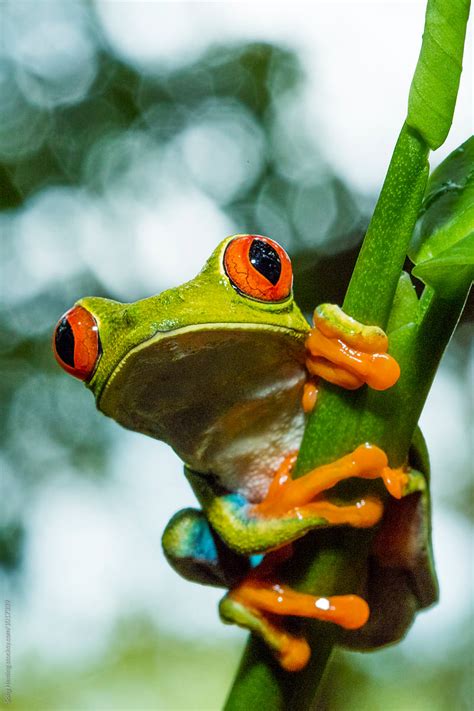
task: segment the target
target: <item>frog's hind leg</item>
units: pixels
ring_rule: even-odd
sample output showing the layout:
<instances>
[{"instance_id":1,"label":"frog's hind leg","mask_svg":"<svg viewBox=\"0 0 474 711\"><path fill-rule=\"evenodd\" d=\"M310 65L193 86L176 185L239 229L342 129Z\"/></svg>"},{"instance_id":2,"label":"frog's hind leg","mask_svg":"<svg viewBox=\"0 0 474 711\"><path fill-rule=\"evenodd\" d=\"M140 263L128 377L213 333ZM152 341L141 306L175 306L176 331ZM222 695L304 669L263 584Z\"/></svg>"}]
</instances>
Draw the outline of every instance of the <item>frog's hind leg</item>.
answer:
<instances>
[{"instance_id":1,"label":"frog's hind leg","mask_svg":"<svg viewBox=\"0 0 474 711\"><path fill-rule=\"evenodd\" d=\"M275 476L265 499L257 504L251 504L241 494L224 492L210 477L186 470L187 476L201 504L212 527L228 547L242 555L250 555L276 549L301 537L310 530L337 525L347 525L363 528L372 527L382 518L383 504L378 497L364 497L350 504L338 505L318 495L341 480L353 476L372 478L383 475L377 467L381 462L386 462L386 458L379 448L363 447L332 464L321 467L296 480L291 479L290 471L295 456L289 455ZM393 472L387 466L387 471L393 476Z\"/></svg>"},{"instance_id":2,"label":"frog's hind leg","mask_svg":"<svg viewBox=\"0 0 474 711\"><path fill-rule=\"evenodd\" d=\"M287 617L305 617L334 623L346 629L358 629L366 623L369 616L369 608L365 600L355 595L343 595L327 597L316 596L298 592L285 585L272 582L277 576L274 570L279 563L291 554L291 546L286 546L267 555L259 566L249 572L245 578L224 597L220 604L220 615L225 622L237 624L247 628L262 638L274 653L282 667L288 671L299 671L306 665L310 655L310 648L304 637L289 631Z\"/></svg>"},{"instance_id":3,"label":"frog's hind leg","mask_svg":"<svg viewBox=\"0 0 474 711\"><path fill-rule=\"evenodd\" d=\"M237 624L253 632L262 638L272 650L284 668L291 672L305 667L310 655L310 647L304 638L285 629L281 616L272 613L268 605L257 605L251 598L251 587L246 585L247 580L255 582L261 576L272 571L278 562L282 561L289 546L267 555L261 564L261 556L248 558L235 554L226 547L213 532L202 511L194 509L184 509L176 514L169 522L163 535L162 543L167 560L176 572L186 579L202 584L233 589L220 601L219 612L222 620L228 624ZM253 564L257 574L250 572Z\"/></svg>"},{"instance_id":4,"label":"frog's hind leg","mask_svg":"<svg viewBox=\"0 0 474 711\"><path fill-rule=\"evenodd\" d=\"M335 506L320 495L342 481L352 478L371 479L381 478L390 494L396 498L401 498L410 480L409 474L402 468L394 470L388 466L387 456L379 447L365 443L352 452L329 464L321 466L296 479L291 479L291 472L284 476L275 476L264 500L252 507L253 514L265 518L271 518L284 515L288 512L295 512L302 517L319 514L331 524L345 524L361 527L370 527L379 521L383 511L383 505L379 499L366 497L352 506Z\"/></svg>"},{"instance_id":5,"label":"frog's hind leg","mask_svg":"<svg viewBox=\"0 0 474 711\"><path fill-rule=\"evenodd\" d=\"M373 540L368 560L367 597L371 611L370 621L364 628L343 637L343 644L358 649L372 649L399 641L406 634L418 611L430 606L438 600L438 588L431 546L431 520L428 475L414 469L410 470L410 488L400 501L388 499L383 521Z\"/></svg>"},{"instance_id":6,"label":"frog's hind leg","mask_svg":"<svg viewBox=\"0 0 474 711\"><path fill-rule=\"evenodd\" d=\"M196 509L188 508L180 511L174 515L165 528L162 539L162 544L165 555L172 568L185 579L202 584L220 587L231 587L246 574L250 567L251 563L248 559L233 552L223 543L210 527L203 512Z\"/></svg>"},{"instance_id":7,"label":"frog's hind leg","mask_svg":"<svg viewBox=\"0 0 474 711\"><path fill-rule=\"evenodd\" d=\"M290 631L288 627L288 622L270 609L266 609L255 600L251 600L251 595L246 596L246 590L250 592L252 588L252 584L257 585L273 574L277 566L292 556L292 546L290 544L266 555L260 564L242 580L240 584L228 593L220 602L219 609L221 619L228 624L236 624L249 630L261 638L267 645L276 657L283 668L288 671L298 671L306 666L311 654L311 649L305 638L294 630Z\"/></svg>"},{"instance_id":8,"label":"frog's hind leg","mask_svg":"<svg viewBox=\"0 0 474 711\"><path fill-rule=\"evenodd\" d=\"M327 597L320 597L299 593L285 586L260 583L260 585L244 582L242 585L228 593L220 603L219 612L223 621L229 624L236 624L249 630L261 637L274 653L282 667L288 671L299 671L305 667L311 654L310 646L303 636L288 630L288 616L305 617L335 623L347 629L357 629L367 622L369 615L369 607L365 601L356 595L346 595Z\"/></svg>"},{"instance_id":9,"label":"frog's hind leg","mask_svg":"<svg viewBox=\"0 0 474 711\"><path fill-rule=\"evenodd\" d=\"M303 636L288 631L277 616L266 613L229 594L221 600L219 608L220 617L224 623L238 625L250 631L261 638L277 658L281 666L287 671L299 671L305 667L311 654L310 646Z\"/></svg>"}]
</instances>

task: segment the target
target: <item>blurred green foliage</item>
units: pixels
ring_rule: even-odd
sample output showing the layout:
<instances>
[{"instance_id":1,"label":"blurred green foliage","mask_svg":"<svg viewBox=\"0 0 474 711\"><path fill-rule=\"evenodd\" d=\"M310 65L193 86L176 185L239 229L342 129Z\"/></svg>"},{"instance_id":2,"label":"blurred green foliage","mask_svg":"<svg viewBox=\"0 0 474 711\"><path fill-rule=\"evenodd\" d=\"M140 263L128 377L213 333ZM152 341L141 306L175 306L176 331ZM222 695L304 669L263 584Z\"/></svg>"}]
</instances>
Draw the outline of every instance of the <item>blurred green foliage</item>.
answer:
<instances>
[{"instance_id":1,"label":"blurred green foliage","mask_svg":"<svg viewBox=\"0 0 474 711\"><path fill-rule=\"evenodd\" d=\"M22 209L35 195L51 186L78 186L99 195L104 188L99 170L94 170L94 148L112 137L129 135L133 131L144 131L157 146L169 143L203 112L203 102L223 100L245 109L263 132L265 147L262 167L255 181L221 207L244 231L270 235L288 245L295 256L297 298L307 311L321 299L340 300L353 263L364 220L348 187L325 166L321 179L321 157L304 137L290 132L274 136L272 117L277 102L296 91L303 77L297 58L291 52L264 43L211 49L197 62L165 74L144 75L103 50L100 54L96 77L85 96L76 103L56 106L48 112L34 104L27 107L28 121L43 128L42 141L36 136L29 146L30 133L25 131L24 141L0 166L0 201L6 215ZM2 419L1 444L7 462L28 486L35 486L61 467L65 459L80 475L103 476L110 442L108 423L94 413L88 395L58 372L51 358L50 335L55 320L74 300L85 293L113 296L87 271L71 279L50 281L44 289L23 300L9 300L0 312L0 361L4 376L1 382ZM302 235L318 231L317 216L329 188L336 199L335 218L329 233L322 260ZM294 176L288 175L284 157L287 150L299 152L307 165L309 152L314 164L314 176L297 170L298 157L292 156ZM13 236L6 240L7 261L17 247ZM304 211L293 222L295 200L304 204ZM290 218L280 225L275 220L275 207ZM71 239L65 224L64 240ZM115 163L114 171L127 167ZM351 249L340 252L342 243ZM12 270L7 279L17 279ZM11 67L10 79L16 75Z\"/></svg>"},{"instance_id":2,"label":"blurred green foliage","mask_svg":"<svg viewBox=\"0 0 474 711\"><path fill-rule=\"evenodd\" d=\"M78 99L50 105L33 100L22 90L19 68L3 59L4 91L9 98L0 129L0 228L5 228L1 255L6 278L0 314L1 418L0 439L5 508L0 540L0 559L5 573L22 590L23 552L28 540L28 518L35 496L42 486L65 471L98 483L110 475L109 462L114 443L115 426L95 412L88 392L56 369L51 353L50 336L58 316L84 293L116 297L95 272L85 266L73 274L65 262L63 272L16 296L15 283L26 278L16 270L24 244L17 239L15 219L28 213L36 198L52 187L74 188L100 199L106 193L108 176L118 178L130 161L126 140L145 135L150 147L167 148L187 128L210 118L235 116L241 131L241 159L249 174L234 191L223 191L219 182L206 181L198 170L194 182L244 232L268 234L286 245L294 259L296 299L308 313L321 300L341 303L374 196L359 196L325 163L323 151L304 131L301 116L286 122L284 107L295 104L304 76L297 57L287 49L265 43L215 47L191 64L175 69L144 72L122 61L104 43L99 45L94 79ZM168 639L148 621L130 620L120 623L104 657L66 667L31 658L15 671L14 709L161 709L218 708L225 695L239 656L235 644L206 643L201 652L176 639ZM425 667L409 664L400 651L386 653L391 672L387 680L377 676L378 662L354 663L353 657L340 654L327 679L321 709L425 709L464 708L467 660L460 646L460 663L433 664L429 675ZM72 217L64 222L64 243L78 239ZM49 244L33 220L31 237L46 252ZM258 163L247 150L258 145L261 156ZM340 687L354 692L351 699L341 697ZM386 705L389 696L400 699L398 707ZM140 191L129 195L130 203L140 200ZM403 697L392 696L394 690L406 689ZM105 154L111 162L105 169L101 162ZM213 167L210 155L205 171Z\"/></svg>"}]
</instances>

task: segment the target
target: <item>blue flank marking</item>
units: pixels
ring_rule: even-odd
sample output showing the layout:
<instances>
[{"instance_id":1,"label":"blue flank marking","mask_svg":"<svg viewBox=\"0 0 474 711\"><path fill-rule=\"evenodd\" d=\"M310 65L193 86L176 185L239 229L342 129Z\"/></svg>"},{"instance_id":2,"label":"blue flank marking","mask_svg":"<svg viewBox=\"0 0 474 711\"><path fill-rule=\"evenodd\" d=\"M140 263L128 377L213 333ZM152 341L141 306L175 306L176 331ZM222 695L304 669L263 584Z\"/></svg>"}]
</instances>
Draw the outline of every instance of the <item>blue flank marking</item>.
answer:
<instances>
[{"instance_id":1,"label":"blue flank marking","mask_svg":"<svg viewBox=\"0 0 474 711\"><path fill-rule=\"evenodd\" d=\"M248 503L244 496L240 494L236 493L232 493L225 496L226 502L228 502L232 508L240 511L246 507Z\"/></svg>"},{"instance_id":2,"label":"blue flank marking","mask_svg":"<svg viewBox=\"0 0 474 711\"><path fill-rule=\"evenodd\" d=\"M191 557L196 559L213 563L217 562L218 558L218 554L214 539L208 524L204 518L198 518L193 521L191 527L187 530L186 535L181 534L179 544L179 557ZM247 516L248 503L243 495L235 493L225 495L226 504L226 508L230 509L235 517L239 519L245 525L250 525L255 522ZM254 555L250 557L252 567L255 566L261 562L263 555Z\"/></svg>"},{"instance_id":3,"label":"blue flank marking","mask_svg":"<svg viewBox=\"0 0 474 711\"><path fill-rule=\"evenodd\" d=\"M245 525L250 525L255 522L247 515L248 502L241 494L233 493L226 496L226 501L235 514ZM251 567L254 568L258 566L262 561L264 557L264 554L255 554L249 556L248 559Z\"/></svg>"},{"instance_id":4,"label":"blue flank marking","mask_svg":"<svg viewBox=\"0 0 474 711\"><path fill-rule=\"evenodd\" d=\"M218 556L216 546L208 525L205 520L201 520L193 526L193 532L191 548L193 557L202 560L206 560L211 562L215 562Z\"/></svg>"}]
</instances>

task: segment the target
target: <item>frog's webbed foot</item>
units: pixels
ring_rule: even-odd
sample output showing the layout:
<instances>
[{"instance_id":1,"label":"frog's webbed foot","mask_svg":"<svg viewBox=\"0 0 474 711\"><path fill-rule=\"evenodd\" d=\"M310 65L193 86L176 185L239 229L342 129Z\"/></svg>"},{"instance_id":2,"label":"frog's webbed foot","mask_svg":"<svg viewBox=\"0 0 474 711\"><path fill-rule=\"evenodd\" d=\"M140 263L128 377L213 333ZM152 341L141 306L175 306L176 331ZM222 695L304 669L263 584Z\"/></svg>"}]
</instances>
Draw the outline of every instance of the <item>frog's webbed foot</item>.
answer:
<instances>
[{"instance_id":1,"label":"frog's webbed foot","mask_svg":"<svg viewBox=\"0 0 474 711\"><path fill-rule=\"evenodd\" d=\"M388 339L383 330L375 326L366 326L345 314L340 307L330 304L322 304L314 311L314 325L306 341L307 355L306 365L311 377L319 377L347 389L357 389L365 383L377 390L384 390L396 383L401 372L394 358L387 353ZM303 404L305 411L311 410L316 398L314 381L310 380L303 397Z\"/></svg>"},{"instance_id":2,"label":"frog's webbed foot","mask_svg":"<svg viewBox=\"0 0 474 711\"><path fill-rule=\"evenodd\" d=\"M287 557L291 556L291 545L265 555L262 563L248 574L245 578L224 597L220 604L220 615L224 622L236 624L247 628L262 638L274 653L282 667L288 671L298 671L305 667L311 652L308 642L297 632L289 629L288 617L303 617L330 622L348 630L358 629L366 623L369 616L369 608L366 602L356 595L342 595L327 597L315 596L298 592L285 585L275 582L276 574L275 568Z\"/></svg>"},{"instance_id":3,"label":"frog's webbed foot","mask_svg":"<svg viewBox=\"0 0 474 711\"><path fill-rule=\"evenodd\" d=\"M227 624L235 624L248 630L261 638L277 658L281 666L288 671L299 671L305 667L311 655L311 650L309 644L303 636L288 631L277 617L254 608L234 598L230 592L220 601L219 610L221 620Z\"/></svg>"},{"instance_id":4,"label":"frog's webbed foot","mask_svg":"<svg viewBox=\"0 0 474 711\"><path fill-rule=\"evenodd\" d=\"M345 524L361 527L369 527L377 523L383 513L383 506L380 500L374 497L367 497L359 501L354 505L336 506L320 496L322 493L332 488L341 481L351 478L373 479L381 478L390 494L396 498L401 498L409 482L409 473L402 468L393 469L388 466L387 456L379 447L365 443L352 452L329 464L318 467L297 479L291 479L291 466L282 476L280 472L274 477L264 501L251 507L254 515L265 517L281 516L290 513L303 518L317 512L332 524Z\"/></svg>"},{"instance_id":5,"label":"frog's webbed foot","mask_svg":"<svg viewBox=\"0 0 474 711\"><path fill-rule=\"evenodd\" d=\"M305 667L311 654L310 646L302 635L289 630L285 616L305 617L334 623L348 630L357 629L365 624L369 616L369 605L358 595L346 595L323 597L300 593L286 586L269 582L244 581L241 585L230 592L222 599L219 608L221 619L228 624L235 624L248 629L262 638L276 656L281 666L288 671L299 671Z\"/></svg>"}]
</instances>

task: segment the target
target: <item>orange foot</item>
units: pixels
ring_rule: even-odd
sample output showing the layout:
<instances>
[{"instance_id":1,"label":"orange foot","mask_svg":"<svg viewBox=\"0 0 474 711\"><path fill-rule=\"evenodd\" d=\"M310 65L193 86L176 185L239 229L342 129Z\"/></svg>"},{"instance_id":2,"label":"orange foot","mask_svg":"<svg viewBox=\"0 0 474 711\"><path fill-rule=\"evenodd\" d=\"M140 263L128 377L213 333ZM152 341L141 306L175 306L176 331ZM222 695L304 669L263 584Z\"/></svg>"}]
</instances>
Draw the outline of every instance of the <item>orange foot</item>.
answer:
<instances>
[{"instance_id":1,"label":"orange foot","mask_svg":"<svg viewBox=\"0 0 474 711\"><path fill-rule=\"evenodd\" d=\"M309 374L322 378L347 389L357 389L365 383L375 390L385 390L396 383L400 374L400 369L394 358L387 353L388 339L382 329L374 326L365 326L345 314L339 307L329 304L323 304L317 308L314 314L314 326L305 342L308 352L306 364Z\"/></svg>"},{"instance_id":2,"label":"orange foot","mask_svg":"<svg viewBox=\"0 0 474 711\"><path fill-rule=\"evenodd\" d=\"M318 467L297 479L292 479L291 471L297 456L294 452L286 457L271 484L264 500L252 507L252 515L264 517L279 517L293 513L298 516L314 515L318 513L330 523L366 527L372 526L379 521L383 512L383 504L378 498L367 497L351 505L337 506L324 499L320 495L342 481L352 477L368 479L381 478L390 494L396 498L401 498L408 480L408 474L403 468L393 469L388 466L387 456L379 447L366 443L358 447L351 453L329 464Z\"/></svg>"},{"instance_id":3,"label":"orange foot","mask_svg":"<svg viewBox=\"0 0 474 711\"><path fill-rule=\"evenodd\" d=\"M246 623L263 637L274 651L282 667L288 671L299 671L305 667L309 659L311 652L309 645L303 637L292 634L285 629L279 618L287 616L307 617L333 623L347 629L357 629L367 622L370 612L367 603L357 595L347 595L320 597L298 592L286 586L259 578L254 571L241 584L228 593L225 599L224 610L229 621L235 621L239 616L239 609L244 611Z\"/></svg>"},{"instance_id":4,"label":"orange foot","mask_svg":"<svg viewBox=\"0 0 474 711\"><path fill-rule=\"evenodd\" d=\"M287 586L260 580L247 580L231 591L232 597L250 607L270 613L286 616L294 616L311 618L334 623L346 629L356 629L364 625L369 617L369 608L365 600L356 595L345 595L326 597L318 597L296 591Z\"/></svg>"}]
</instances>

